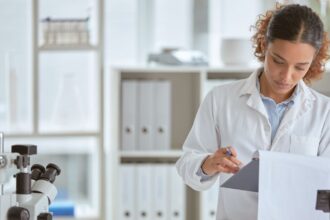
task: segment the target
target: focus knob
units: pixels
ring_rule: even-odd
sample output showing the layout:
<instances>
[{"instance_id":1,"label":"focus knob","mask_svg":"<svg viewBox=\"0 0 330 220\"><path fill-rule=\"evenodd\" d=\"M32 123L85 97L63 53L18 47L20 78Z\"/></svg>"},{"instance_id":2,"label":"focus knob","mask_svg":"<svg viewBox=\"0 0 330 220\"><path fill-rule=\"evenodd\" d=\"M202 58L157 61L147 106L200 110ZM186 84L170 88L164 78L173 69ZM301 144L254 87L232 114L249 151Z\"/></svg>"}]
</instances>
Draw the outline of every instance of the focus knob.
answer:
<instances>
[{"instance_id":1,"label":"focus knob","mask_svg":"<svg viewBox=\"0 0 330 220\"><path fill-rule=\"evenodd\" d=\"M20 207L15 206L13 207L12 207L8 210L7 215L7 219L10 220L29 220L30 216L29 211L27 209Z\"/></svg>"}]
</instances>

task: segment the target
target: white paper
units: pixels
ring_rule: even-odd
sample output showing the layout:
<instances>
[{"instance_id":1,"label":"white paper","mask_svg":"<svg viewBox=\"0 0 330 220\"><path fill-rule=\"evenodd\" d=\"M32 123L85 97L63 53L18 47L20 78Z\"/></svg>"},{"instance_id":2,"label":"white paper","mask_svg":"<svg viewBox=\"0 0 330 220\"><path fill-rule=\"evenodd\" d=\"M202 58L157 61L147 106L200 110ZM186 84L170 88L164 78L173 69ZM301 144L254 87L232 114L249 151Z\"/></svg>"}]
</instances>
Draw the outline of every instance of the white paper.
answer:
<instances>
[{"instance_id":1,"label":"white paper","mask_svg":"<svg viewBox=\"0 0 330 220\"><path fill-rule=\"evenodd\" d=\"M330 158L326 158L310 156L305 156L293 154L265 151L259 151L259 160L253 160L243 168L241 171L234 175L221 185L221 187L230 188L239 190L252 191L258 192L258 219L262 220L276 219L287 220L297 219L302 220L328 220L330 215L316 209L317 190L322 189L330 189Z\"/></svg>"},{"instance_id":2,"label":"white paper","mask_svg":"<svg viewBox=\"0 0 330 220\"><path fill-rule=\"evenodd\" d=\"M259 157L260 157L259 178L259 190L258 219L262 220L267 219L273 219L290 220L294 219L305 220L328 220L330 215L318 210L315 210L316 204L317 189L330 189L330 158L325 158L308 156L304 156L284 153L267 152L261 151Z\"/></svg>"}]
</instances>

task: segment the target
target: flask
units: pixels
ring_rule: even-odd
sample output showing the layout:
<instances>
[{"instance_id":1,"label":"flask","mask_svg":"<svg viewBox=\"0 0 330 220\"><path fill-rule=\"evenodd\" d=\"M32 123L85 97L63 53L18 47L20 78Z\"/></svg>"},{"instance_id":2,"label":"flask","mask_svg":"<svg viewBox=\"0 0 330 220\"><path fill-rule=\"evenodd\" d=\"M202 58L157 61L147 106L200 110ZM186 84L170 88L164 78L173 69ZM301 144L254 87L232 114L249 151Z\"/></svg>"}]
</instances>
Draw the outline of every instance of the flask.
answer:
<instances>
[{"instance_id":1,"label":"flask","mask_svg":"<svg viewBox=\"0 0 330 220\"><path fill-rule=\"evenodd\" d=\"M72 72L66 72L61 74L58 92L55 99L54 107L53 111L51 115L51 124L53 128L57 131L80 130L84 128L86 123L85 110L84 110L82 93L77 82L76 74Z\"/></svg>"}]
</instances>

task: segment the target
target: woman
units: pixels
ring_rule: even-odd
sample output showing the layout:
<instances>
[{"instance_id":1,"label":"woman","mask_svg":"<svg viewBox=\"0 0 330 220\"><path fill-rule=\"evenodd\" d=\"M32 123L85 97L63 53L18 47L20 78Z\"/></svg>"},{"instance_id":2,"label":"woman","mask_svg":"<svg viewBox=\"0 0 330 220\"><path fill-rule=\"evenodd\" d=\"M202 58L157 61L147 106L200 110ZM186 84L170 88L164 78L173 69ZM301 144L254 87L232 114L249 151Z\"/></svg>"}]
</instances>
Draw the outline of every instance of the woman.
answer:
<instances>
[{"instance_id":1,"label":"woman","mask_svg":"<svg viewBox=\"0 0 330 220\"><path fill-rule=\"evenodd\" d=\"M310 82L321 77L324 70L324 64L328 57L328 50L329 42L321 20L309 7L298 5L278 6L275 11L268 11L265 15L260 17L256 24L256 33L252 38L255 44L255 55L264 65L252 74L249 78L215 88L207 96L201 105L192 128L183 146L184 154L177 162L176 166L179 174L187 185L196 190L205 190L211 187L219 177L221 184L240 168L241 164L245 164L250 161L255 151L260 150L287 152L299 154L330 157L330 103L329 98L320 94L305 85ZM257 219L257 194L249 192L220 188L219 197L217 220L242 220Z\"/></svg>"}]
</instances>

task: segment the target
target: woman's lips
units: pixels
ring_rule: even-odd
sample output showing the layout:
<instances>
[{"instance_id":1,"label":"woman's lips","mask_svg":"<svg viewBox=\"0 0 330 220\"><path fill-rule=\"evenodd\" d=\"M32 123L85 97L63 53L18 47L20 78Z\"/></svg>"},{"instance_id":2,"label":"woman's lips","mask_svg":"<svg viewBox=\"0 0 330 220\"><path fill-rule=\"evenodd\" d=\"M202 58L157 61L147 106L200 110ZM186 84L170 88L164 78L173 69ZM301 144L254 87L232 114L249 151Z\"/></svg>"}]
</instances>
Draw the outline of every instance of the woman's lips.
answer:
<instances>
[{"instance_id":1,"label":"woman's lips","mask_svg":"<svg viewBox=\"0 0 330 220\"><path fill-rule=\"evenodd\" d=\"M291 88L291 84L287 83L279 82L275 81L275 83L279 88L283 89L287 89Z\"/></svg>"}]
</instances>

